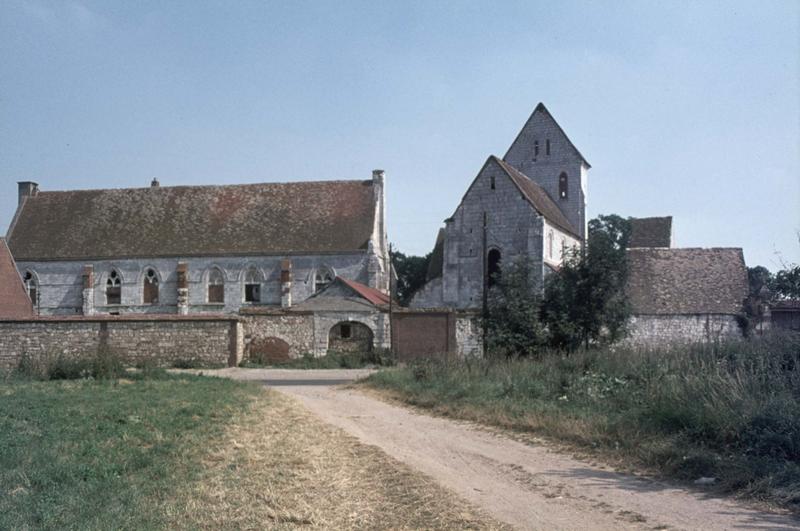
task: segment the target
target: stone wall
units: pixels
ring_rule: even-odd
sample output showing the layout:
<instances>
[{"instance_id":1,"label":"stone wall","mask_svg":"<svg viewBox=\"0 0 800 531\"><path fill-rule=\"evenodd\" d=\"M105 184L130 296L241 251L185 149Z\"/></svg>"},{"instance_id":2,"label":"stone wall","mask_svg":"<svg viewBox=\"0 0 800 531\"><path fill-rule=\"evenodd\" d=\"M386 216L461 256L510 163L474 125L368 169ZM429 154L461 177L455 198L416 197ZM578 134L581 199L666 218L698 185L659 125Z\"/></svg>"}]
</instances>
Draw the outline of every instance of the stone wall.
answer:
<instances>
[{"instance_id":1,"label":"stone wall","mask_svg":"<svg viewBox=\"0 0 800 531\"><path fill-rule=\"evenodd\" d=\"M713 341L738 340L743 338L742 333L735 316L731 315L707 314L696 314L694 315L641 315L633 316L630 321L630 334L622 343L629 345L667 345L671 343L691 343Z\"/></svg>"},{"instance_id":2,"label":"stone wall","mask_svg":"<svg viewBox=\"0 0 800 531\"><path fill-rule=\"evenodd\" d=\"M235 318L180 318L176 316L132 318L45 318L32 320L0 321L0 368L14 368L23 354L64 353L72 356L93 355L102 347L119 355L132 364L143 361L150 361L162 366L168 366L187 361L203 366L222 366L234 363L241 358L241 326Z\"/></svg>"},{"instance_id":3,"label":"stone wall","mask_svg":"<svg viewBox=\"0 0 800 531\"><path fill-rule=\"evenodd\" d=\"M468 357L483 357L483 336L480 318L480 315L475 313L458 313L456 316L455 327L456 343L457 349L456 354L458 358L462 359Z\"/></svg>"},{"instance_id":4,"label":"stone wall","mask_svg":"<svg viewBox=\"0 0 800 531\"><path fill-rule=\"evenodd\" d=\"M289 345L289 357L295 358L314 353L314 320L312 314L295 312L291 313L285 312L276 312L271 314L245 315L242 319L244 330L244 354L246 358L249 354L251 345L270 338L278 338Z\"/></svg>"}]
</instances>

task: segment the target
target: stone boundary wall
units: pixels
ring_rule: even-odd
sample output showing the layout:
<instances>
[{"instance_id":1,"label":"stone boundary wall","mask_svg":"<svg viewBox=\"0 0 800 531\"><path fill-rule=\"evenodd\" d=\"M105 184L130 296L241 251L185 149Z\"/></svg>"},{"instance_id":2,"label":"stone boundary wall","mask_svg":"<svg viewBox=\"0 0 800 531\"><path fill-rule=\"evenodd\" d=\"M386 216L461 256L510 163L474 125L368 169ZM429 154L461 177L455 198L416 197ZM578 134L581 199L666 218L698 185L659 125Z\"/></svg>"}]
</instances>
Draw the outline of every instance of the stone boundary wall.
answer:
<instances>
[{"instance_id":1,"label":"stone boundary wall","mask_svg":"<svg viewBox=\"0 0 800 531\"><path fill-rule=\"evenodd\" d=\"M91 356L103 347L119 355L132 364L143 361L149 361L161 366L170 366L178 362L190 362L202 366L216 366L235 365L242 358L242 326L238 319L229 317L203 318L170 315L141 318L42 318L27 320L0 320L0 369L11 369L17 366L23 354L34 355L48 353L62 353L72 356Z\"/></svg>"},{"instance_id":2,"label":"stone boundary wall","mask_svg":"<svg viewBox=\"0 0 800 531\"><path fill-rule=\"evenodd\" d=\"M711 314L702 314L680 315L634 315L629 322L629 336L623 340L623 344L641 346L654 346L678 343L691 343L739 340L744 338L735 315Z\"/></svg>"}]
</instances>

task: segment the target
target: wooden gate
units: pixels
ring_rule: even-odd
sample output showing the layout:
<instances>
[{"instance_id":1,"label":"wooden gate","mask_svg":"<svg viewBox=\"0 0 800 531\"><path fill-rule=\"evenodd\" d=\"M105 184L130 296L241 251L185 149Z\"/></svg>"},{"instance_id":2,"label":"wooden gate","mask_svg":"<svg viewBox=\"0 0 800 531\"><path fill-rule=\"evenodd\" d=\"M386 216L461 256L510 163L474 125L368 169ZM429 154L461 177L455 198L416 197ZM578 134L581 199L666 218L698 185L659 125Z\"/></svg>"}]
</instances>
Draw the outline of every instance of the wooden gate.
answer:
<instances>
[{"instance_id":1,"label":"wooden gate","mask_svg":"<svg viewBox=\"0 0 800 531\"><path fill-rule=\"evenodd\" d=\"M393 349L398 361L405 362L420 358L452 359L456 349L455 322L455 314L448 312L422 312L404 311L392 314L392 341Z\"/></svg>"}]
</instances>

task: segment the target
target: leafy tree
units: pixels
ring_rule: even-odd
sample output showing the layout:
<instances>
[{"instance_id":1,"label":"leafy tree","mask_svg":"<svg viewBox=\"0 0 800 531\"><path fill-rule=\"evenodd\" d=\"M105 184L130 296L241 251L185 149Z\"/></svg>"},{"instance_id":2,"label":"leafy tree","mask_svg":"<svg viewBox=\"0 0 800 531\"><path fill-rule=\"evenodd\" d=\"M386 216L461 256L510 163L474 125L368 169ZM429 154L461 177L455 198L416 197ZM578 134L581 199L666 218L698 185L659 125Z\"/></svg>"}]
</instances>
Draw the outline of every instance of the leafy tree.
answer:
<instances>
[{"instance_id":1,"label":"leafy tree","mask_svg":"<svg viewBox=\"0 0 800 531\"><path fill-rule=\"evenodd\" d=\"M398 278L396 283L395 294L399 302L404 305L407 305L414 293L425 284L428 266L430 261L431 253L429 253L423 257L411 255L406 255L400 251L391 250L391 258Z\"/></svg>"},{"instance_id":2,"label":"leafy tree","mask_svg":"<svg viewBox=\"0 0 800 531\"><path fill-rule=\"evenodd\" d=\"M745 335L749 336L753 327L759 325L763 322L765 306L770 302L773 297L772 289L774 282L774 277L768 269L762 266L756 266L747 268L748 275L749 291L748 296L744 302L744 308L745 312L744 319L740 320L740 324Z\"/></svg>"},{"instance_id":3,"label":"leafy tree","mask_svg":"<svg viewBox=\"0 0 800 531\"><path fill-rule=\"evenodd\" d=\"M582 345L588 346L592 342L613 342L624 336L630 312L625 291L628 273L626 250L631 230L630 221L617 215L600 216L589 222L587 243L584 250L576 250L567 256L559 272L550 276L546 285L542 316L549 333L552 346L572 351Z\"/></svg>"},{"instance_id":4,"label":"leafy tree","mask_svg":"<svg viewBox=\"0 0 800 531\"><path fill-rule=\"evenodd\" d=\"M791 265L776 273L772 284L774 293L780 298L785 299L800 299L800 265Z\"/></svg>"},{"instance_id":5,"label":"leafy tree","mask_svg":"<svg viewBox=\"0 0 800 531\"><path fill-rule=\"evenodd\" d=\"M546 334L539 316L541 305L541 294L538 284L534 282L533 265L529 259L520 258L511 262L493 279L495 283L489 290L485 320L487 339L487 351L495 355L504 355L508 357L528 356L533 354L546 343Z\"/></svg>"}]
</instances>

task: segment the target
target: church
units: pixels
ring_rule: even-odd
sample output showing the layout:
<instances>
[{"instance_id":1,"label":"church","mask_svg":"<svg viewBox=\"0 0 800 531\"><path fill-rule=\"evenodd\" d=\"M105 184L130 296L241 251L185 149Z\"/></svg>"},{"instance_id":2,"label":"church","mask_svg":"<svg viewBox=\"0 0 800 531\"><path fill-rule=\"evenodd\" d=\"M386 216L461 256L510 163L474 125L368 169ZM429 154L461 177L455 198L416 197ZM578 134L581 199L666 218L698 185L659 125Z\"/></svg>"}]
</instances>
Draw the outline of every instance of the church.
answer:
<instances>
[{"instance_id":1,"label":"church","mask_svg":"<svg viewBox=\"0 0 800 531\"><path fill-rule=\"evenodd\" d=\"M587 176L591 166L567 136L544 105L539 103L502 159L493 155L489 157L468 188L453 215L445 220L445 227L440 231L433 253L427 283L412 299L411 306L416 308L449 307L464 309L481 307L484 286L489 286L503 262L509 263L518 257L527 257L534 267L535 281L541 285L546 274L558 270L567 251L583 244L587 228L586 210Z\"/></svg>"}]
</instances>

